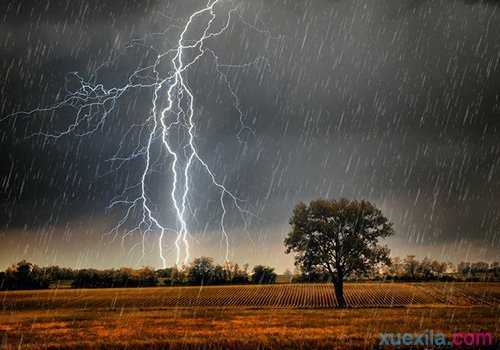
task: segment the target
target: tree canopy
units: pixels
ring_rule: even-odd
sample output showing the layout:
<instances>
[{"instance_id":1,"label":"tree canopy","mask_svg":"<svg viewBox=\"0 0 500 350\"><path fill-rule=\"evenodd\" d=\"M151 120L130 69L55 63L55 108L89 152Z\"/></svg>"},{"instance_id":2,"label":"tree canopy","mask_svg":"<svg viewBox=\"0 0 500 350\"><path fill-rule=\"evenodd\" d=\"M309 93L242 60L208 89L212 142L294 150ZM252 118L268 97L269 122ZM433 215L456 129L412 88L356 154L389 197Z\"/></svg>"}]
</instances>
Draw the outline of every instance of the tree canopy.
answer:
<instances>
[{"instance_id":1,"label":"tree canopy","mask_svg":"<svg viewBox=\"0 0 500 350\"><path fill-rule=\"evenodd\" d=\"M345 305L343 294L343 281L346 276L356 273L363 273L369 271L379 263L390 263L388 246L379 245L379 240L390 236L394 234L393 226L380 210L368 201L361 201L344 199L334 200L319 199L312 201L307 205L301 202L294 209L290 220L291 230L285 240L286 253L295 253L295 263L305 271L313 271L319 268L329 273L335 286L336 296L341 306Z\"/></svg>"}]
</instances>

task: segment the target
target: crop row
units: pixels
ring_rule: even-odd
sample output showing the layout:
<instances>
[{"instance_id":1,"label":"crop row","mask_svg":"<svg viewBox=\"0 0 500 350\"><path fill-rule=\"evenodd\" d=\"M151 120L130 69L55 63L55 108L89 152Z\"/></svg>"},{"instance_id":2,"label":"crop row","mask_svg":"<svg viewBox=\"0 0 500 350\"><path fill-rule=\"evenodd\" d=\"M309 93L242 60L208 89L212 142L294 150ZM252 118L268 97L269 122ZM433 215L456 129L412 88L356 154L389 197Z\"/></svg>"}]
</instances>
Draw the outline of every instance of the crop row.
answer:
<instances>
[{"instance_id":1,"label":"crop row","mask_svg":"<svg viewBox=\"0 0 500 350\"><path fill-rule=\"evenodd\" d=\"M1 308L14 310L33 309L77 308L81 309L96 308L116 309L125 308L151 308L205 306L228 307L263 307L286 308L326 308L338 306L332 284L324 283L322 284L289 284L187 287L137 288L107 289L67 290L15 292L3 292L0 302ZM500 284L453 284L439 283L419 284L397 283L360 283L358 284L346 284L344 288L346 303L352 307L383 307L430 304L470 305L475 304L500 304Z\"/></svg>"}]
</instances>

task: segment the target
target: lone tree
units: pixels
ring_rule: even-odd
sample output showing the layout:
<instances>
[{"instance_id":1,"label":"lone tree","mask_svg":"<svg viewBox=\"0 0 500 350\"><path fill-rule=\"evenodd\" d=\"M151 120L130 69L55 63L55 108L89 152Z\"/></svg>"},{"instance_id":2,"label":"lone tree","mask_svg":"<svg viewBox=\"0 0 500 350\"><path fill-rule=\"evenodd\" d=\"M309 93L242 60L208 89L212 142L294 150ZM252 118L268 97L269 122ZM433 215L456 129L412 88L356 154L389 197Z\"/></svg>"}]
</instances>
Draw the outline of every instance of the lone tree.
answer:
<instances>
[{"instance_id":1,"label":"lone tree","mask_svg":"<svg viewBox=\"0 0 500 350\"><path fill-rule=\"evenodd\" d=\"M345 307L346 305L343 293L343 279L352 273L364 273L381 263L390 264L389 249L385 246L379 245L379 239L390 236L394 233L392 225L379 209L367 201L351 201L346 199L332 200L319 199L313 201L308 205L301 202L295 207L290 222L292 228L284 242L287 248L286 253L296 252L295 263L305 271L322 269L329 274L334 285L336 297L340 307Z\"/></svg>"}]
</instances>

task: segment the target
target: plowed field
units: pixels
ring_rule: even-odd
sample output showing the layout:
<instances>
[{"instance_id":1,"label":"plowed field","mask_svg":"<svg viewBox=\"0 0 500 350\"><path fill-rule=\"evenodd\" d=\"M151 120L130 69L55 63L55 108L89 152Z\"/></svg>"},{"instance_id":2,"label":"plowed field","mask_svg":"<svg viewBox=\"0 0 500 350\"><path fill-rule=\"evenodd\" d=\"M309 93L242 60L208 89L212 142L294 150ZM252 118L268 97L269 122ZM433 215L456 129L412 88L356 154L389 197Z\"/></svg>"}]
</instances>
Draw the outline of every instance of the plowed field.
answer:
<instances>
[{"instance_id":1,"label":"plowed field","mask_svg":"<svg viewBox=\"0 0 500 350\"><path fill-rule=\"evenodd\" d=\"M56 290L1 292L0 304L4 310L22 310L68 308L109 308L113 309L128 308L142 309L147 308L209 306L220 307L261 307L284 308L329 308L338 306L332 284L277 284L273 285L212 286L198 287L166 287L135 289L108 289ZM500 304L500 283L427 283L423 284L395 283L346 283L345 288L345 297L349 307L385 307L419 305L496 305Z\"/></svg>"}]
</instances>

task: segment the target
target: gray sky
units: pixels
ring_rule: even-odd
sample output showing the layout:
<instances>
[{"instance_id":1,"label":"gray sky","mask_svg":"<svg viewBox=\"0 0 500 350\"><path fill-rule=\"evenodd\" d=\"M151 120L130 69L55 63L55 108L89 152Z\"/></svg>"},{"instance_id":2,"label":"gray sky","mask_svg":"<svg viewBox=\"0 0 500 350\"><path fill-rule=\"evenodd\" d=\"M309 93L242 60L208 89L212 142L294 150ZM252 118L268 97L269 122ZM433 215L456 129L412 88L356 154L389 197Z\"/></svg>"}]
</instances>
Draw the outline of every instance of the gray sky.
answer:
<instances>
[{"instance_id":1,"label":"gray sky","mask_svg":"<svg viewBox=\"0 0 500 350\"><path fill-rule=\"evenodd\" d=\"M293 205L318 197L369 199L378 205L395 224L397 235L388 242L395 255L417 254L455 261L466 259L499 259L500 132L500 9L495 1L461 1L278 0L272 1L223 1L216 8L218 26L223 25L229 10L236 9L226 32L206 44L218 57L227 80L222 79L210 54L202 58L184 74L195 98L196 148L222 184L241 199L241 206L255 215L241 215L227 196L225 225L231 244L231 258L239 262L266 263L282 269L292 265L292 258L284 255L283 241ZM0 125L0 266L25 258L41 264L54 263L71 266L160 265L157 249L158 229L146 234L146 256L140 261L142 236L138 232L122 240L123 230L114 241L106 233L122 218L123 210L106 210L112 199L140 177L145 160L139 156L119 167L109 158L133 154L136 146L144 143L144 129L130 127L144 122L151 107L151 90L143 89L124 94L102 128L88 137L79 136L92 122L57 140L27 136L39 131L57 132L69 126L75 112L69 108L4 120ZM134 70L151 64L159 51L172 49L189 15L206 4L199 1L153 1L143 2L87 1L74 5L68 1L30 2L4 1L0 6L0 78L0 116L54 104L77 85L71 71L108 89L123 85ZM193 256L208 255L223 260L225 248L220 229L220 194L199 162L192 167L187 219ZM155 161L146 186L155 214L166 227L177 225L169 194L172 187L171 160L155 146L152 153ZM172 245L175 235L170 232L164 246L170 264L174 261ZM205 22L203 18L194 24L187 38L196 38ZM179 149L186 137L180 134L177 139ZM246 128L241 131L239 108ZM131 228L139 212L124 227ZM127 193L129 199L136 195L133 190Z\"/></svg>"}]
</instances>

